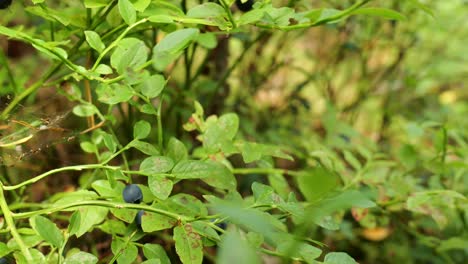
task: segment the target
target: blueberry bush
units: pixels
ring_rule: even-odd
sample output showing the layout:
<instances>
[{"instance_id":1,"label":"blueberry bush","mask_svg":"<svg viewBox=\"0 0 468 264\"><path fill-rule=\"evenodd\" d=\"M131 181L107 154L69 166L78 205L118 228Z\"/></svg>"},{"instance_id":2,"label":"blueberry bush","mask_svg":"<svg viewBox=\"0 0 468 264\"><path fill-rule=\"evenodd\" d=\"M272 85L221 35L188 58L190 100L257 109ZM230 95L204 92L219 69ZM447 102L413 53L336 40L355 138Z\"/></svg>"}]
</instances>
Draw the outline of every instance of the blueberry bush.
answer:
<instances>
[{"instance_id":1,"label":"blueberry bush","mask_svg":"<svg viewBox=\"0 0 468 264\"><path fill-rule=\"evenodd\" d=\"M468 31L463 14L468 8L464 1L389 1L221 0L217 1L171 0L54 0L0 1L0 210L0 263L328 263L465 263L468 259L468 140L466 70Z\"/></svg>"}]
</instances>

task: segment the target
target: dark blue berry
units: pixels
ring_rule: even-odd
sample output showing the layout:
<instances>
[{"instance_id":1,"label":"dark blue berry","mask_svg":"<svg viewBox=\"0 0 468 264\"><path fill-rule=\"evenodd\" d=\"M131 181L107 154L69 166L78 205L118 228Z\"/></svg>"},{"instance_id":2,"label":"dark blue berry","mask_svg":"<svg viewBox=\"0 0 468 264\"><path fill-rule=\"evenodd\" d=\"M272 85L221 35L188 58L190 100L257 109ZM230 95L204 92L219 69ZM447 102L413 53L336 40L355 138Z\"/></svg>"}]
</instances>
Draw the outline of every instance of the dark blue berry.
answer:
<instances>
[{"instance_id":1,"label":"dark blue berry","mask_svg":"<svg viewBox=\"0 0 468 264\"><path fill-rule=\"evenodd\" d=\"M8 264L8 260L6 258L2 257L1 259L0 257L0 264ZM0 0L0 4L1 2L1 0Z\"/></svg>"},{"instance_id":2,"label":"dark blue berry","mask_svg":"<svg viewBox=\"0 0 468 264\"><path fill-rule=\"evenodd\" d=\"M135 184L130 184L125 187L123 191L123 198L125 202L129 203L133 203L138 204L142 201L143 197L143 196L142 192L139 186Z\"/></svg>"},{"instance_id":3,"label":"dark blue berry","mask_svg":"<svg viewBox=\"0 0 468 264\"><path fill-rule=\"evenodd\" d=\"M139 210L136 216L136 219L135 219L137 226L141 227L142 219L143 214L144 216L144 210Z\"/></svg>"},{"instance_id":4,"label":"dark blue berry","mask_svg":"<svg viewBox=\"0 0 468 264\"><path fill-rule=\"evenodd\" d=\"M227 226L227 223L226 222L223 222L216 224L218 227L224 230L226 230Z\"/></svg>"},{"instance_id":5,"label":"dark blue berry","mask_svg":"<svg viewBox=\"0 0 468 264\"><path fill-rule=\"evenodd\" d=\"M243 3L242 2L241 0L236 0L236 2L235 2L238 9L244 12L250 11L252 9L254 2L253 0L249 0Z\"/></svg>"},{"instance_id":6,"label":"dark blue berry","mask_svg":"<svg viewBox=\"0 0 468 264\"><path fill-rule=\"evenodd\" d=\"M12 1L13 0L0 0L0 9L5 9L11 5ZM1 264L1 261L0 263Z\"/></svg>"}]
</instances>

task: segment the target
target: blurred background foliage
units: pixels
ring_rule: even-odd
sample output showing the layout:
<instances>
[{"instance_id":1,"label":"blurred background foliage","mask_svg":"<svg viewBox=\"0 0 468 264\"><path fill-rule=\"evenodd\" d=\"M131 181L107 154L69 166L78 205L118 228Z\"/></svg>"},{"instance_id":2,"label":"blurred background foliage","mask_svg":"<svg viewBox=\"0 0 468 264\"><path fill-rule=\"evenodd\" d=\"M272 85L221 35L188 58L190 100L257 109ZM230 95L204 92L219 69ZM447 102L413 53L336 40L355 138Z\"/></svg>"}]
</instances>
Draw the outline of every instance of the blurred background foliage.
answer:
<instances>
[{"instance_id":1,"label":"blurred background foliage","mask_svg":"<svg viewBox=\"0 0 468 264\"><path fill-rule=\"evenodd\" d=\"M468 19L468 2L460 0L433 1L394 0L376 1L377 5L397 10L406 16L406 20L398 21L362 16L352 16L344 22L308 29L283 32L247 27L230 35L219 34L214 42L216 48L211 51L200 51L192 58L194 65L206 64L199 72L192 72L193 81L185 82L186 68L174 66L169 82L168 107L163 110L167 133L183 138L186 144L196 145L195 140L182 130L182 125L191 115L193 97L202 103L208 114L234 112L240 115L241 136L259 142L281 145L295 156L295 162L276 160L279 167L296 170L307 170L320 164L336 172L345 188L356 187L377 201L378 207L367 209L353 208L349 213L341 212L308 231L311 238L324 242L330 250L347 252L360 263L466 263L468 259L468 207L465 196L468 192L468 80ZM50 63L28 46L1 38L0 45L9 47L8 52L0 55L0 59L11 58L11 69L0 67L0 78L3 82L0 91L3 102L8 101L8 96L38 78L33 75ZM25 7L16 0L10 10L1 14L1 25L31 25L24 30L41 34L50 25L43 20L29 21L28 13L41 12L38 8ZM295 179L251 174L238 180L248 193L253 181L268 182L283 199L291 189L302 189ZM326 6L337 8L350 6L355 1L272 1L277 5L294 6L297 11ZM49 100L55 92L44 89L24 103L24 109L38 109L35 99ZM39 110L49 114L63 111L66 106L48 105ZM311 184L319 192L328 185L324 177ZM50 1L58 5L73 5L72 1ZM15 76L13 83L7 81L11 73ZM56 31L58 35L69 31Z\"/></svg>"}]
</instances>

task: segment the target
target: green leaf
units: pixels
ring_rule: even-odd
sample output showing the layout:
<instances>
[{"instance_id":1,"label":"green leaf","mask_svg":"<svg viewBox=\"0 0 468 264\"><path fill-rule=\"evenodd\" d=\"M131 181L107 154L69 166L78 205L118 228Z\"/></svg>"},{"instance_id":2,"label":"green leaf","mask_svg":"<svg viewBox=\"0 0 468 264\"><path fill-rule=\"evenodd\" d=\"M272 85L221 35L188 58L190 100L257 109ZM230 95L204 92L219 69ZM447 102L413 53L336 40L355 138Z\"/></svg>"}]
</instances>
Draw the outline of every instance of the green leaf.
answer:
<instances>
[{"instance_id":1,"label":"green leaf","mask_svg":"<svg viewBox=\"0 0 468 264\"><path fill-rule=\"evenodd\" d=\"M126 102L130 100L134 94L134 92L130 86L123 84L119 84L115 83L110 85L104 84L100 84L97 88L97 90L98 100L106 104L110 104L111 105L123 102Z\"/></svg>"},{"instance_id":2,"label":"green leaf","mask_svg":"<svg viewBox=\"0 0 468 264\"><path fill-rule=\"evenodd\" d=\"M80 215L79 220L79 224L77 224L77 230L73 233L78 237L79 237L91 230L93 226L94 226L102 222L106 217L109 210L106 208L101 207L97 206L81 206L78 210Z\"/></svg>"},{"instance_id":3,"label":"green leaf","mask_svg":"<svg viewBox=\"0 0 468 264\"><path fill-rule=\"evenodd\" d=\"M199 30L195 28L188 28L186 29L181 29L173 32L164 37L153 49L153 56L152 60L153 66L156 70L162 71L173 61L178 57L179 57L182 52L199 34Z\"/></svg>"},{"instance_id":4,"label":"green leaf","mask_svg":"<svg viewBox=\"0 0 468 264\"><path fill-rule=\"evenodd\" d=\"M194 7L189 10L188 9L187 15L188 17L197 18L211 18L224 16L226 13L223 7L218 4L214 3L202 3L204 4L194 6Z\"/></svg>"},{"instance_id":5,"label":"green leaf","mask_svg":"<svg viewBox=\"0 0 468 264\"><path fill-rule=\"evenodd\" d=\"M117 234L121 235L125 235L126 229L127 229L125 224L122 221L114 219L108 219L102 224L98 226L99 229L108 234L114 235Z\"/></svg>"},{"instance_id":6,"label":"green leaf","mask_svg":"<svg viewBox=\"0 0 468 264\"><path fill-rule=\"evenodd\" d=\"M98 113L97 107L91 104L81 104L76 106L75 106L72 111L75 115L82 117L86 117L91 116L97 113Z\"/></svg>"},{"instance_id":7,"label":"green leaf","mask_svg":"<svg viewBox=\"0 0 468 264\"><path fill-rule=\"evenodd\" d=\"M452 250L464 250L468 248L468 239L465 237L459 236L461 237L452 237L446 240L441 241L440 245L437 248L437 252L442 252Z\"/></svg>"},{"instance_id":8,"label":"green leaf","mask_svg":"<svg viewBox=\"0 0 468 264\"><path fill-rule=\"evenodd\" d=\"M311 206L305 214L306 220L310 219L317 223L323 222L325 218L335 212L342 210L349 209L353 207L364 208L368 208L376 206L376 204L359 191L353 190L348 190L328 198L322 199Z\"/></svg>"},{"instance_id":9,"label":"green leaf","mask_svg":"<svg viewBox=\"0 0 468 264\"><path fill-rule=\"evenodd\" d=\"M346 253L344 252L331 252L326 255L324 259L324 264L358 264L353 258Z\"/></svg>"},{"instance_id":10,"label":"green leaf","mask_svg":"<svg viewBox=\"0 0 468 264\"><path fill-rule=\"evenodd\" d=\"M93 182L91 186L93 187L101 197L120 197L125 186L122 182L118 182L117 181L116 186L112 187L109 182L108 180L97 180Z\"/></svg>"},{"instance_id":11,"label":"green leaf","mask_svg":"<svg viewBox=\"0 0 468 264\"><path fill-rule=\"evenodd\" d=\"M112 241L111 248L112 252L117 256L117 263L125 264L129 264L133 263L136 259L138 254L138 250L136 246L132 243L128 243L125 241L123 241L117 237L114 237Z\"/></svg>"},{"instance_id":12,"label":"green leaf","mask_svg":"<svg viewBox=\"0 0 468 264\"><path fill-rule=\"evenodd\" d=\"M103 75L108 75L113 73L113 71L111 67L105 64L99 64L97 68L96 67L95 72Z\"/></svg>"},{"instance_id":13,"label":"green leaf","mask_svg":"<svg viewBox=\"0 0 468 264\"><path fill-rule=\"evenodd\" d=\"M256 182L255 181L252 185L252 191L255 198L255 203L258 204L273 204L277 205L281 203L284 203L284 201L280 196L275 193L272 187Z\"/></svg>"},{"instance_id":14,"label":"green leaf","mask_svg":"<svg viewBox=\"0 0 468 264\"><path fill-rule=\"evenodd\" d=\"M262 263L261 259L257 254L255 248L249 245L245 240L241 238L238 232L232 231L228 231L222 238L221 242L219 245L219 249L216 261L216 263L223 264L231 264L234 258L237 263L250 264L258 264Z\"/></svg>"},{"instance_id":15,"label":"green leaf","mask_svg":"<svg viewBox=\"0 0 468 264\"><path fill-rule=\"evenodd\" d=\"M299 258L304 259L308 263L316 263L312 261L321 256L322 250L306 243L296 240L286 239L279 243L277 248L277 252L292 258Z\"/></svg>"},{"instance_id":16,"label":"green leaf","mask_svg":"<svg viewBox=\"0 0 468 264\"><path fill-rule=\"evenodd\" d=\"M237 142L237 144L242 153L243 158L244 162L248 163L259 160L265 156L271 156L290 160L294 160L291 156L283 152L280 147L276 146L257 143L251 142Z\"/></svg>"},{"instance_id":17,"label":"green leaf","mask_svg":"<svg viewBox=\"0 0 468 264\"><path fill-rule=\"evenodd\" d=\"M103 133L105 134L102 134L104 144L108 149L111 153L115 153L116 150L118 145L118 141L117 143L113 135L107 133Z\"/></svg>"},{"instance_id":18,"label":"green leaf","mask_svg":"<svg viewBox=\"0 0 468 264\"><path fill-rule=\"evenodd\" d=\"M239 119L237 115L232 113L230 113L221 116L218 120L212 119L206 123L206 130L203 135L203 146L211 153L216 153L222 151L227 154L236 152L238 150L233 146L232 141L236 134L238 130L239 123Z\"/></svg>"},{"instance_id":19,"label":"green leaf","mask_svg":"<svg viewBox=\"0 0 468 264\"><path fill-rule=\"evenodd\" d=\"M148 176L148 186L152 194L157 198L163 200L167 199L172 191L174 183L169 179L165 177L156 175L152 176Z\"/></svg>"},{"instance_id":20,"label":"green leaf","mask_svg":"<svg viewBox=\"0 0 468 264\"><path fill-rule=\"evenodd\" d=\"M172 136L169 140L166 151L166 155L172 159L176 164L182 160L186 160L188 157L188 153L187 149L183 143L179 140L173 137Z\"/></svg>"},{"instance_id":21,"label":"green leaf","mask_svg":"<svg viewBox=\"0 0 468 264\"><path fill-rule=\"evenodd\" d=\"M105 49L105 46L100 37L96 32L92 31L84 31L86 40L90 46L90 47L94 49L100 53Z\"/></svg>"},{"instance_id":22,"label":"green leaf","mask_svg":"<svg viewBox=\"0 0 468 264\"><path fill-rule=\"evenodd\" d=\"M42 216L38 215L33 218L31 218L31 225L35 230L42 238L53 246L57 248L61 247L64 241L63 235L56 225L48 219Z\"/></svg>"},{"instance_id":23,"label":"green leaf","mask_svg":"<svg viewBox=\"0 0 468 264\"><path fill-rule=\"evenodd\" d=\"M119 0L118 3L118 8L119 12L124 20L128 25L134 24L136 21L136 11L134 7L130 1L128 0Z\"/></svg>"},{"instance_id":24,"label":"green leaf","mask_svg":"<svg viewBox=\"0 0 468 264\"><path fill-rule=\"evenodd\" d=\"M81 251L69 256L68 255L64 262L64 264L94 264L98 262L98 258L95 256L91 254L86 252Z\"/></svg>"},{"instance_id":25,"label":"green leaf","mask_svg":"<svg viewBox=\"0 0 468 264\"><path fill-rule=\"evenodd\" d=\"M131 0L135 9L140 12L144 12L149 5L150 5L151 1L152 0Z\"/></svg>"},{"instance_id":26,"label":"green leaf","mask_svg":"<svg viewBox=\"0 0 468 264\"><path fill-rule=\"evenodd\" d=\"M151 130L151 126L147 121L141 120L134 125L133 130L133 135L134 139L143 139L147 137L150 133Z\"/></svg>"},{"instance_id":27,"label":"green leaf","mask_svg":"<svg viewBox=\"0 0 468 264\"><path fill-rule=\"evenodd\" d=\"M396 11L390 9L370 7L368 8L360 8L352 12L354 14L364 15L368 15L382 17L386 19L395 20L406 20L406 17L402 14Z\"/></svg>"},{"instance_id":28,"label":"green leaf","mask_svg":"<svg viewBox=\"0 0 468 264\"><path fill-rule=\"evenodd\" d=\"M243 208L241 204L234 202L220 200L212 203L213 210L225 217L228 217L230 222L234 223L243 227L250 231L256 232L263 235L267 241L273 245L279 242L277 239L279 234L283 234L285 227L283 223L270 214L251 208Z\"/></svg>"},{"instance_id":29,"label":"green leaf","mask_svg":"<svg viewBox=\"0 0 468 264\"><path fill-rule=\"evenodd\" d=\"M170 217L150 212L145 212L142 217L142 230L145 232L154 232L156 231L168 229L173 227L177 224L177 220L174 219Z\"/></svg>"},{"instance_id":30,"label":"green leaf","mask_svg":"<svg viewBox=\"0 0 468 264\"><path fill-rule=\"evenodd\" d=\"M179 255L180 259L183 264L201 264L203 259L203 246L200 235L194 231L192 225L190 223L183 225L175 227L173 233L174 233L173 238L175 242L175 246L177 254Z\"/></svg>"},{"instance_id":31,"label":"green leaf","mask_svg":"<svg viewBox=\"0 0 468 264\"><path fill-rule=\"evenodd\" d=\"M145 44L142 40L135 38L124 38L119 42L117 47L113 52L111 56L110 63L112 67L116 69L118 73L122 74L126 73L129 69L134 71L141 66L147 61L148 57L149 51Z\"/></svg>"},{"instance_id":32,"label":"green leaf","mask_svg":"<svg viewBox=\"0 0 468 264\"><path fill-rule=\"evenodd\" d=\"M333 172L325 168L321 167L317 167L309 171L305 171L301 173L298 177L296 177L300 191L309 202L314 202L321 199L338 186L339 182L339 177Z\"/></svg>"},{"instance_id":33,"label":"green leaf","mask_svg":"<svg viewBox=\"0 0 468 264\"><path fill-rule=\"evenodd\" d=\"M140 165L140 171L146 174L155 174L162 173L170 171L173 167L174 165L173 161L169 157L161 156L153 156L145 159Z\"/></svg>"},{"instance_id":34,"label":"green leaf","mask_svg":"<svg viewBox=\"0 0 468 264\"><path fill-rule=\"evenodd\" d=\"M157 156L161 154L160 153L158 150L154 145L147 142L137 140L133 140L129 145L129 146L137 149L145 154L153 156Z\"/></svg>"},{"instance_id":35,"label":"green leaf","mask_svg":"<svg viewBox=\"0 0 468 264\"><path fill-rule=\"evenodd\" d=\"M196 222L191 222L193 229L200 235L215 241L219 241L221 239L220 238L217 232L205 221L194 221Z\"/></svg>"},{"instance_id":36,"label":"green leaf","mask_svg":"<svg viewBox=\"0 0 468 264\"><path fill-rule=\"evenodd\" d=\"M159 74L155 74L148 78L143 81L137 88L143 95L151 99L156 97L160 95L164 88L166 84L166 81L163 76Z\"/></svg>"},{"instance_id":37,"label":"green leaf","mask_svg":"<svg viewBox=\"0 0 468 264\"><path fill-rule=\"evenodd\" d=\"M98 8L107 6L109 2L108 0L84 0L84 4L86 8Z\"/></svg>"},{"instance_id":38,"label":"green leaf","mask_svg":"<svg viewBox=\"0 0 468 264\"><path fill-rule=\"evenodd\" d=\"M158 244L144 244L143 247L143 252L144 256L148 259L159 259L161 264L169 264L171 263L169 257L168 257L166 252L162 246Z\"/></svg>"},{"instance_id":39,"label":"green leaf","mask_svg":"<svg viewBox=\"0 0 468 264\"><path fill-rule=\"evenodd\" d=\"M427 191L417 192L411 195L407 200L406 204L406 208L410 211L427 215L432 217L436 222L440 228L444 228L449 222L449 216L450 218L449 210L455 208L458 200L466 201L467 199L464 195L452 190L442 190L440 191Z\"/></svg>"},{"instance_id":40,"label":"green leaf","mask_svg":"<svg viewBox=\"0 0 468 264\"><path fill-rule=\"evenodd\" d=\"M90 142L86 141L80 143L80 146L85 152L90 153L96 153L97 151L97 146L94 144Z\"/></svg>"},{"instance_id":41,"label":"green leaf","mask_svg":"<svg viewBox=\"0 0 468 264\"><path fill-rule=\"evenodd\" d=\"M180 162L173 168L172 173L173 176L178 179L199 179L211 177L216 177L220 175L226 174L229 172L225 166L219 163L212 161L206 160L208 161L192 160L184 160Z\"/></svg>"},{"instance_id":42,"label":"green leaf","mask_svg":"<svg viewBox=\"0 0 468 264\"><path fill-rule=\"evenodd\" d=\"M218 42L215 34L211 33L202 33L204 34L199 34L196 40L198 44L203 47L209 49L213 49L217 46Z\"/></svg>"},{"instance_id":43,"label":"green leaf","mask_svg":"<svg viewBox=\"0 0 468 264\"><path fill-rule=\"evenodd\" d=\"M9 253L13 250L9 248L8 247L5 243L1 242L0 243L0 257L7 256L5 255L11 254Z\"/></svg>"},{"instance_id":44,"label":"green leaf","mask_svg":"<svg viewBox=\"0 0 468 264\"><path fill-rule=\"evenodd\" d=\"M110 211L115 217L127 223L131 223L134 222L135 217L137 213L137 210L133 209L121 208L114 208L110 209Z\"/></svg>"}]
</instances>

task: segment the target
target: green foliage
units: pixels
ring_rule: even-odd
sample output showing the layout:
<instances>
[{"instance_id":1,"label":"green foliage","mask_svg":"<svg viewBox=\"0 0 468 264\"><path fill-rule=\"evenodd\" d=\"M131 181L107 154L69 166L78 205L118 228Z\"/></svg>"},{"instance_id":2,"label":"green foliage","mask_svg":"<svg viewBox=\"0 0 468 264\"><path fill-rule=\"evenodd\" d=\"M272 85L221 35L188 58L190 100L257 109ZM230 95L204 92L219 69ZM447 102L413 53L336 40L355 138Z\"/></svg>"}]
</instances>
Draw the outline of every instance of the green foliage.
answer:
<instances>
[{"instance_id":1,"label":"green foliage","mask_svg":"<svg viewBox=\"0 0 468 264\"><path fill-rule=\"evenodd\" d=\"M10 11L0 9L0 78L3 86L0 92L1 108L0 169L0 256L22 263L180 263L261 263L266 256L288 263L462 263L467 257L468 132L464 58L467 29L455 15L467 9L463 4L409 1L328 1L319 5L313 1L255 1L252 10L240 13L234 1L72 0L14 2ZM50 88L62 104L46 101L48 113L41 117L40 97L50 99ZM122 196L126 185L138 189L137 203ZM23 59L12 55L18 42L25 44ZM60 132L60 144L51 139L52 131ZM450 31L461 41L448 41ZM3 50L3 38L12 50Z\"/></svg>"}]
</instances>

